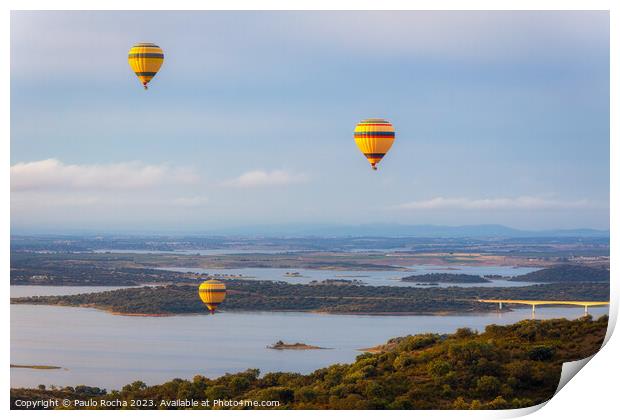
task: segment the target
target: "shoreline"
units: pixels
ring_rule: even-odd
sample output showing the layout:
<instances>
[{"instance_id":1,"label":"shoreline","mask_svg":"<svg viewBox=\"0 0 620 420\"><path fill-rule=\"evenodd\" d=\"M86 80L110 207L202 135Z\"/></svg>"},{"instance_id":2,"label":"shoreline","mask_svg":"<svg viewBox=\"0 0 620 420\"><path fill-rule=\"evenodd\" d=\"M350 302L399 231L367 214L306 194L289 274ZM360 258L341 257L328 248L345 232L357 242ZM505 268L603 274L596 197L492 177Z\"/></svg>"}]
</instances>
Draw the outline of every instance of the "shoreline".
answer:
<instances>
[{"instance_id":1,"label":"shoreline","mask_svg":"<svg viewBox=\"0 0 620 420\"><path fill-rule=\"evenodd\" d=\"M228 313L235 314L262 313L293 313L323 315L332 315L377 316L388 316L392 317L405 316L481 316L493 313L510 313L515 311L513 309L505 307L500 311L493 309L486 311L440 311L436 312L420 311L394 312L338 312L311 310L245 310L217 311L216 314L211 314L207 311L203 312L179 313L133 313L116 311L102 307L87 305L70 305L26 303L11 303L11 305L34 306L42 306L76 308L94 309L100 311L116 316L141 317L150 317L159 318L181 316L215 316ZM560 305L544 305L548 308L562 308L568 306L559 304Z\"/></svg>"},{"instance_id":2,"label":"shoreline","mask_svg":"<svg viewBox=\"0 0 620 420\"><path fill-rule=\"evenodd\" d=\"M435 312L421 311L395 312L339 312L312 310L250 310L228 311L218 311L215 315L219 313L231 313L235 314L250 313L299 313L323 315L347 315L370 316L449 316L454 315L465 316L472 315L470 316L484 315L498 311L495 309L487 311L470 311L466 312L452 311L447 310ZM174 313L136 313L116 311L108 308L94 305L69 305L40 303L11 303L11 305L40 306L95 309L116 316L151 317L195 316L212 315L206 310L202 312ZM503 308L501 312L505 313L512 312L511 308Z\"/></svg>"},{"instance_id":3,"label":"shoreline","mask_svg":"<svg viewBox=\"0 0 620 420\"><path fill-rule=\"evenodd\" d=\"M28 369L43 370L58 370L63 368L59 366L47 365L28 365L14 364L10 364L10 368Z\"/></svg>"}]
</instances>

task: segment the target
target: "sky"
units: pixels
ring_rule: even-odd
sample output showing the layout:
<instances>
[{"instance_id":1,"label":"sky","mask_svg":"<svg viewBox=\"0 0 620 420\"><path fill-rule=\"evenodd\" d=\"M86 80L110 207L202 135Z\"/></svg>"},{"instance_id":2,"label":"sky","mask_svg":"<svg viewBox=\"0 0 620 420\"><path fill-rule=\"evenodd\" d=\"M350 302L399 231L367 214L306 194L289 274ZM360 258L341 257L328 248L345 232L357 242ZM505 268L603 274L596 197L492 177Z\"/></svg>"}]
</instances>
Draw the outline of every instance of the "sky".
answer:
<instances>
[{"instance_id":1,"label":"sky","mask_svg":"<svg viewBox=\"0 0 620 420\"><path fill-rule=\"evenodd\" d=\"M204 231L249 225L390 223L456 225L496 223L523 229L609 228L609 14L601 11L485 12L96 12L44 11L11 13L11 223L13 231L92 230ZM351 138L355 125L364 118L386 118L395 125L396 142L377 170L373 172ZM145 92L127 64L127 51L136 42L154 42L164 50L165 62Z\"/></svg>"}]
</instances>

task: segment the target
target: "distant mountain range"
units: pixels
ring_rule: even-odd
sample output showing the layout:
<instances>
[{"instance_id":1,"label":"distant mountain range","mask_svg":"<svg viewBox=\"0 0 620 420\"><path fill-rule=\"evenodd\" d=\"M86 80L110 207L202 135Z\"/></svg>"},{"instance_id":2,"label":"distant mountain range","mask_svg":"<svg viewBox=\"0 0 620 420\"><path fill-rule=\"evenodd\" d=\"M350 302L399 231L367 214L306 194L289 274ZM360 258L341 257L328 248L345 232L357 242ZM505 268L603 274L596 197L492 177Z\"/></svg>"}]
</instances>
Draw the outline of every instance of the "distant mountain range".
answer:
<instances>
[{"instance_id":1,"label":"distant mountain range","mask_svg":"<svg viewBox=\"0 0 620 420\"><path fill-rule=\"evenodd\" d=\"M523 230L495 224L451 226L441 225L414 225L373 223L357 225L317 224L254 225L211 229L165 229L141 230L116 229L106 230L74 229L33 230L12 229L12 235L33 235L90 236L94 235L153 236L167 235L178 236L202 236L273 237L318 237L335 238L358 237L404 237L437 238L549 238L557 237L568 238L609 238L611 231L585 228L571 229Z\"/></svg>"},{"instance_id":2,"label":"distant mountain range","mask_svg":"<svg viewBox=\"0 0 620 420\"><path fill-rule=\"evenodd\" d=\"M434 225L369 224L361 225L275 225L253 226L213 230L204 232L206 234L229 235L294 236L347 237L373 236L378 237L405 237L476 238L496 237L507 238L530 237L572 237L605 238L610 236L609 230L600 230L584 228L580 229L526 230L522 230L495 224L454 226Z\"/></svg>"}]
</instances>

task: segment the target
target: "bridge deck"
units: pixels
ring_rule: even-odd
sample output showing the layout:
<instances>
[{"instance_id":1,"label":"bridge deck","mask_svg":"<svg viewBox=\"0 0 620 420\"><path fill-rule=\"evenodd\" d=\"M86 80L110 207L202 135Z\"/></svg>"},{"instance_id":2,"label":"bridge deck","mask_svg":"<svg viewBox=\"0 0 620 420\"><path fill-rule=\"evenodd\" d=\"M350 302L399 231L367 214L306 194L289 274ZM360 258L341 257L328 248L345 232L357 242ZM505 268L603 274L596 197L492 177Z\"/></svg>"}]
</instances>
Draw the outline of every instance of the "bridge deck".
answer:
<instances>
[{"instance_id":1,"label":"bridge deck","mask_svg":"<svg viewBox=\"0 0 620 420\"><path fill-rule=\"evenodd\" d=\"M599 301L560 301L538 300L512 300L490 299L481 299L477 302L490 303L519 304L530 305L562 305L585 306L602 306L609 305L609 302Z\"/></svg>"}]
</instances>

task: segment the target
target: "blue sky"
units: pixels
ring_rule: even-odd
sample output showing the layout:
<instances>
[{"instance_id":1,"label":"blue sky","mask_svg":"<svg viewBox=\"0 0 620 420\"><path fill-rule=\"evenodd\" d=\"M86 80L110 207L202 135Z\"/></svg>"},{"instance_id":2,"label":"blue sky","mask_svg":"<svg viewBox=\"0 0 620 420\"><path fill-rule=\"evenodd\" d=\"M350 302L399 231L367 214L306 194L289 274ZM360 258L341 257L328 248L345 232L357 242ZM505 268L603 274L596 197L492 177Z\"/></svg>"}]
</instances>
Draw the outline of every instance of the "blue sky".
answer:
<instances>
[{"instance_id":1,"label":"blue sky","mask_svg":"<svg viewBox=\"0 0 620 420\"><path fill-rule=\"evenodd\" d=\"M200 230L254 224L309 223L503 224L526 229L609 227L609 16L604 12L12 12L11 25L11 215L14 229L63 229ZM351 133L359 119L382 117L393 122L398 139L375 173L355 147ZM146 93L126 63L130 45L143 40L161 45L167 59Z\"/></svg>"}]
</instances>

